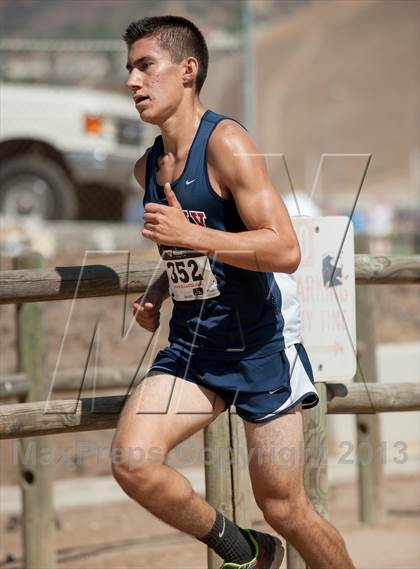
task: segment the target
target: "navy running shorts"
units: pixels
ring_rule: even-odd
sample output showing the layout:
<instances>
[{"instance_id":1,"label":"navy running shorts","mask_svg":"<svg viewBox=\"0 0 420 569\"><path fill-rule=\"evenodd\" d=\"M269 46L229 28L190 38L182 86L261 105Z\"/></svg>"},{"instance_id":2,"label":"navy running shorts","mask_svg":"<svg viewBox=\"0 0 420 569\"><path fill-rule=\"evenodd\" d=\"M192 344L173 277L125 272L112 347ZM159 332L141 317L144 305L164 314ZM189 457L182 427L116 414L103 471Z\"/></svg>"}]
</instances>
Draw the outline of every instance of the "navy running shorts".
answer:
<instances>
[{"instance_id":1,"label":"navy running shorts","mask_svg":"<svg viewBox=\"0 0 420 569\"><path fill-rule=\"evenodd\" d=\"M289 412L292 408L301 403L303 408L310 408L316 406L319 400L314 381L312 368L304 346L300 343L295 343L285 349L267 356L226 361L222 360L199 357L186 353L173 344L159 351L148 371L161 371L205 387L220 396L226 403L224 411L234 404L237 414L244 420L255 423L262 423L270 421L281 415Z\"/></svg>"}]
</instances>

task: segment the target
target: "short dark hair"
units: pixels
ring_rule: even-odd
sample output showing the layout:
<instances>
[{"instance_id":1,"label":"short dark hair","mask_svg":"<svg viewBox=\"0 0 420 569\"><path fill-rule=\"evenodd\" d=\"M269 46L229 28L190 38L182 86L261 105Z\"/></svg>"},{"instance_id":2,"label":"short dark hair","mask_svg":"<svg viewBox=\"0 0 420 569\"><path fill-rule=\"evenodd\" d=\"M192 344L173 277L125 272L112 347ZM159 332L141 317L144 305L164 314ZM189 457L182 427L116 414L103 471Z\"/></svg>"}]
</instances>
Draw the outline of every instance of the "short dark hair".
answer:
<instances>
[{"instance_id":1,"label":"short dark hair","mask_svg":"<svg viewBox=\"0 0 420 569\"><path fill-rule=\"evenodd\" d=\"M192 22L185 18L177 16L167 16L147 17L129 24L122 38L130 48L137 40L147 37L156 37L161 48L169 51L173 62L178 63L187 57L192 56L196 58L198 62L198 71L196 81L196 91L199 93L206 79L208 67L208 51L206 43L202 33Z\"/></svg>"}]
</instances>

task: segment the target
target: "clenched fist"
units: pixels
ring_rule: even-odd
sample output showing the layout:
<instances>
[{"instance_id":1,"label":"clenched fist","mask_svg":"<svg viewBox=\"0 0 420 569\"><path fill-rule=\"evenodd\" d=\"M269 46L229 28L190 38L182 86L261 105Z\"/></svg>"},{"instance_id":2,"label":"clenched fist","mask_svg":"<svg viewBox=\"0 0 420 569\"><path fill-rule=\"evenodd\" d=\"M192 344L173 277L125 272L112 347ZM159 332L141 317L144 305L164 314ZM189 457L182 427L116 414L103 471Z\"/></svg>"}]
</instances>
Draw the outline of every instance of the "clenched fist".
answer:
<instances>
[{"instance_id":1,"label":"clenched fist","mask_svg":"<svg viewBox=\"0 0 420 569\"><path fill-rule=\"evenodd\" d=\"M160 309L164 299L161 292L157 292L150 289L148 292L137 299L132 305L133 311L133 315L139 325L150 332L154 332L159 327L160 321Z\"/></svg>"},{"instance_id":2,"label":"clenched fist","mask_svg":"<svg viewBox=\"0 0 420 569\"><path fill-rule=\"evenodd\" d=\"M169 205L164 205L150 202L146 204L143 217L144 223L144 227L142 233L143 237L151 240L159 245L184 246L189 242L188 237L188 233L191 229L192 225L186 218L181 206L176 197L169 183L165 183L164 191Z\"/></svg>"}]
</instances>

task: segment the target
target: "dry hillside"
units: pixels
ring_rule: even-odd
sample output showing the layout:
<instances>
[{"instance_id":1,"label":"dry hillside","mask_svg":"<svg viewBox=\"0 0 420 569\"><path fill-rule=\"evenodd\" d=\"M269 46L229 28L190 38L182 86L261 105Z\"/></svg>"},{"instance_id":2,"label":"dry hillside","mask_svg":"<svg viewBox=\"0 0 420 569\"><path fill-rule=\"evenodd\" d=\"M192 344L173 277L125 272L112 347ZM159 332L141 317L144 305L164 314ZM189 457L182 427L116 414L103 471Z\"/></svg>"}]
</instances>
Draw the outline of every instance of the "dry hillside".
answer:
<instances>
[{"instance_id":1,"label":"dry hillside","mask_svg":"<svg viewBox=\"0 0 420 569\"><path fill-rule=\"evenodd\" d=\"M183 16L192 19L206 33L214 29L238 30L240 26L240 12L242 0L219 0L215 2L208 0L88 0L62 0L56 3L49 0L0 0L0 30L2 37L37 38L62 38L118 39L129 22L147 16L156 16L168 14ZM254 7L256 19L261 22L269 21L284 14L288 14L311 0L255 0ZM76 8L83 7L82 11Z\"/></svg>"},{"instance_id":2,"label":"dry hillside","mask_svg":"<svg viewBox=\"0 0 420 569\"><path fill-rule=\"evenodd\" d=\"M322 0L308 5L268 27L259 29L255 37L258 114L258 135L263 153L285 153L296 186L310 188L322 153L373 153L372 160L360 204L368 204L375 196L377 191L385 192L399 205L418 203L418 186L419 122L420 69L419 65L420 3L408 0L391 1L387 0L339 1ZM323 191L324 205L341 207L347 205L357 187L365 158L326 158L318 192ZM241 100L239 55L222 60L214 61L205 97L221 111L240 118ZM270 171L282 188L286 184L280 159L269 158Z\"/></svg>"}]
</instances>

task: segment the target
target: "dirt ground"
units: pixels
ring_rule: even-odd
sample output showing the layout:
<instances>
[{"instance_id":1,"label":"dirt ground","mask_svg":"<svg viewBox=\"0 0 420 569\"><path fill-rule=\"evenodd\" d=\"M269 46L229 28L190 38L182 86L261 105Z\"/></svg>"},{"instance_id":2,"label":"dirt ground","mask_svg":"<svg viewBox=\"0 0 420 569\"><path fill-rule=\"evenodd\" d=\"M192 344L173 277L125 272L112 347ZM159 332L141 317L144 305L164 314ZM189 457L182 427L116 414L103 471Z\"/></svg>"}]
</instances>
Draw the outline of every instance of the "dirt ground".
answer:
<instances>
[{"instance_id":1,"label":"dirt ground","mask_svg":"<svg viewBox=\"0 0 420 569\"><path fill-rule=\"evenodd\" d=\"M96 506L69 508L57 512L57 537L58 567L68 569L167 569L206 569L206 549L200 542L164 524L135 503L130 501ZM330 488L330 521L342 534L357 569L417 569L420 565L420 548L418 538L420 534L420 490L418 477L389 478L385 481L384 500L386 511L384 522L374 526L363 525L357 521L357 499L355 484L341 484ZM21 567L21 552L19 523L9 516L1 515L0 520L0 533L3 553L0 557L0 568L17 569ZM252 519L254 528L265 531L269 529L254 503Z\"/></svg>"}]
</instances>

